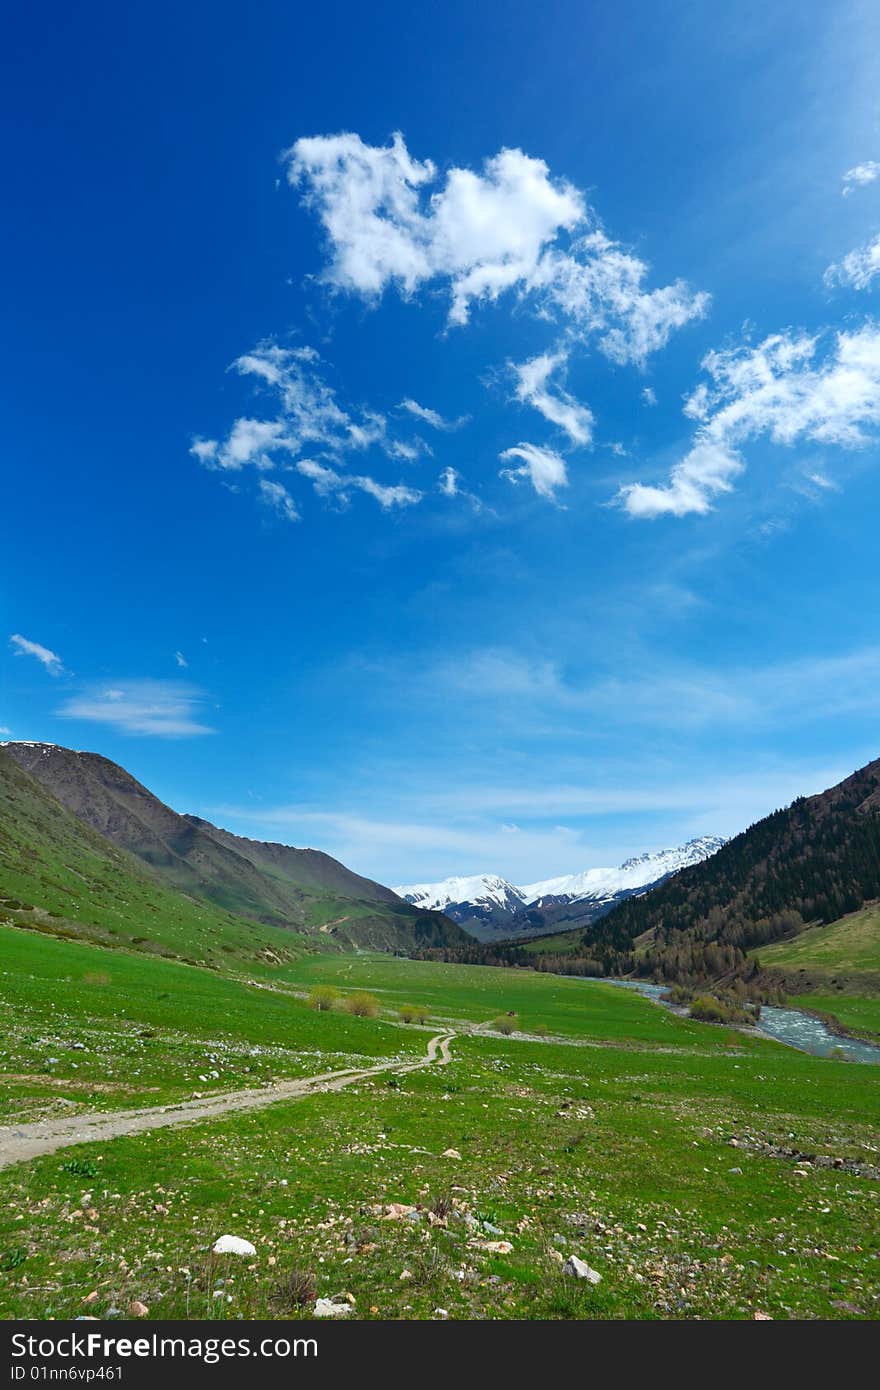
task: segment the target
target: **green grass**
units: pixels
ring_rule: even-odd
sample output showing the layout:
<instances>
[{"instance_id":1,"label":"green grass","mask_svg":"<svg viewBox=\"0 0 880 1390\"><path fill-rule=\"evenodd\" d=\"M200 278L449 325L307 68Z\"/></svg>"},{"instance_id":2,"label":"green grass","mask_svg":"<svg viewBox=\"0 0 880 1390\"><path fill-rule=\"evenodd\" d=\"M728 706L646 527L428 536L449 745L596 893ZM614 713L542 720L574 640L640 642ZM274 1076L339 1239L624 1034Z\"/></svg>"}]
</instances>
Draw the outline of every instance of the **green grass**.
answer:
<instances>
[{"instance_id":1,"label":"green grass","mask_svg":"<svg viewBox=\"0 0 880 1390\"><path fill-rule=\"evenodd\" d=\"M862 972L880 972L880 905L872 904L831 924L812 927L791 940L761 947L757 952L763 965L793 970L802 969L845 975Z\"/></svg>"},{"instance_id":2,"label":"green grass","mask_svg":"<svg viewBox=\"0 0 880 1390\"><path fill-rule=\"evenodd\" d=\"M876 1317L880 1311L876 1182L880 1120L880 1068L811 1058L765 1040L683 1020L632 993L604 985L537 974L358 956L300 960L277 972L287 987L324 983L374 992L389 1012L401 1002L421 1003L457 1022L452 1064L396 1078L374 1078L347 1089L216 1121L72 1148L0 1173L0 1316L61 1318L147 1303L151 1317L300 1317L286 1290L296 1269L314 1273L319 1295L351 1292L358 1317L425 1318L440 1308L459 1318L750 1318L757 1309L774 1317ZM178 964L44 941L9 930L0 934L3 997L45 1031L89 1020L112 1039L149 1022L161 1038L225 1037L230 1049L284 1046L294 1058L327 1045L371 1055L423 1050L426 1032L340 1014L312 1014L301 1002ZM546 1023L556 1037L545 1043L473 1032L472 1026L515 1008L522 1024ZM255 1242L255 1260L216 1259L209 1246L227 1231ZM561 1261L574 1252L602 1274L599 1286L585 1288L561 1273ZM416 1220L383 1219L394 1202L416 1206ZM797 1154L840 1159L839 1170L797 1161ZM112 979L110 986L87 982L97 966ZM500 1254L485 1247L501 1239L513 1248Z\"/></svg>"},{"instance_id":3,"label":"green grass","mask_svg":"<svg viewBox=\"0 0 880 1390\"><path fill-rule=\"evenodd\" d=\"M271 1077L299 1076L394 1053L421 1051L422 1037L378 1021L355 1019L343 1013L316 1014L291 992L281 993L173 961L47 938L0 926L0 1121L56 1113L73 1113L71 1107L108 1109L254 1085Z\"/></svg>"},{"instance_id":4,"label":"green grass","mask_svg":"<svg viewBox=\"0 0 880 1390\"><path fill-rule=\"evenodd\" d=\"M880 998L839 993L828 994L820 992L791 997L790 1002L793 1006L829 1015L848 1031L871 1038L880 1038Z\"/></svg>"},{"instance_id":5,"label":"green grass","mask_svg":"<svg viewBox=\"0 0 880 1390\"><path fill-rule=\"evenodd\" d=\"M304 958L278 971L279 977L306 989L315 983L332 984L344 990L371 989L389 1010L410 1002L426 1004L434 1017L451 1017L483 1023L514 1010L519 1030L526 1032L536 1024L546 1024L552 1033L611 1045L699 1047L720 1045L750 1048L755 1041L735 1032L709 1033L703 1025L677 1019L670 1012L654 1007L646 1009L637 995L608 984L522 970L451 965L375 955Z\"/></svg>"}]
</instances>

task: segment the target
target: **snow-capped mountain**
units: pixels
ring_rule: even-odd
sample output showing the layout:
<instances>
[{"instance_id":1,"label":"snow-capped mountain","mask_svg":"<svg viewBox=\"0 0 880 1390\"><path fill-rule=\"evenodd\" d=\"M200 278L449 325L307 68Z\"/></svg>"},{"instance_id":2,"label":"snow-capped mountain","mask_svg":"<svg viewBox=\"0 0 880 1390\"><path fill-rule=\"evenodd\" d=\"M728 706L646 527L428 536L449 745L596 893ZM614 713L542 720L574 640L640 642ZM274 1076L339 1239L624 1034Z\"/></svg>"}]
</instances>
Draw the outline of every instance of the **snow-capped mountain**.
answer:
<instances>
[{"instance_id":1,"label":"snow-capped mountain","mask_svg":"<svg viewBox=\"0 0 880 1390\"><path fill-rule=\"evenodd\" d=\"M567 901L599 900L644 889L690 865L700 862L720 849L725 842L723 838L715 836L702 836L681 846L642 854L627 860L617 868L596 868L577 874L548 879L522 887L519 891L526 903L538 905L547 898Z\"/></svg>"},{"instance_id":2,"label":"snow-capped mountain","mask_svg":"<svg viewBox=\"0 0 880 1390\"><path fill-rule=\"evenodd\" d=\"M646 892L680 870L710 857L726 842L721 836L704 835L677 847L641 854L614 868L595 868L518 887L496 875L486 874L448 878L440 882L399 886L394 890L401 898L423 909L441 910L479 939L500 939L573 929L596 919L624 898Z\"/></svg>"},{"instance_id":3,"label":"snow-capped mountain","mask_svg":"<svg viewBox=\"0 0 880 1390\"><path fill-rule=\"evenodd\" d=\"M526 901L521 890L498 876L486 874L451 878L435 883L400 886L394 890L400 897L424 910L437 910L446 912L462 925L471 921L481 922L491 927L498 927L513 919L524 909Z\"/></svg>"}]
</instances>

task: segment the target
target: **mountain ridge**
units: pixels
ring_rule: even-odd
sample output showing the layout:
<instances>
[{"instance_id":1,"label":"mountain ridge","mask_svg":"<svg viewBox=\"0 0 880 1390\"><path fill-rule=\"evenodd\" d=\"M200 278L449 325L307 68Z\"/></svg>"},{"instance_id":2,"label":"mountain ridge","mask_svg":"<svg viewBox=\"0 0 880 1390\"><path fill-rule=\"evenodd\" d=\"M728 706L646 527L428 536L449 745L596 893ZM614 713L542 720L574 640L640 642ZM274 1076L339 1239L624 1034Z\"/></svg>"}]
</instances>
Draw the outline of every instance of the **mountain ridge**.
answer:
<instances>
[{"instance_id":1,"label":"mountain ridge","mask_svg":"<svg viewBox=\"0 0 880 1390\"><path fill-rule=\"evenodd\" d=\"M171 809L121 766L100 754L68 749L56 744L8 741L0 746L1 752L48 791L63 808L110 843L141 861L168 886L229 912L268 925L308 932L320 931L351 943L393 950L414 943L458 939L461 929L440 914L423 913L398 898L391 890L357 874L321 851L247 840L195 816L181 814Z\"/></svg>"},{"instance_id":2,"label":"mountain ridge","mask_svg":"<svg viewBox=\"0 0 880 1390\"><path fill-rule=\"evenodd\" d=\"M520 886L493 874L455 876L433 883L402 885L393 890L403 899L423 908L444 911L479 940L500 939L505 932L512 938L564 929L576 930L579 925L596 919L623 898L646 891L686 867L699 862L723 847L724 838L705 834L679 846L636 855L615 868L596 868Z\"/></svg>"}]
</instances>

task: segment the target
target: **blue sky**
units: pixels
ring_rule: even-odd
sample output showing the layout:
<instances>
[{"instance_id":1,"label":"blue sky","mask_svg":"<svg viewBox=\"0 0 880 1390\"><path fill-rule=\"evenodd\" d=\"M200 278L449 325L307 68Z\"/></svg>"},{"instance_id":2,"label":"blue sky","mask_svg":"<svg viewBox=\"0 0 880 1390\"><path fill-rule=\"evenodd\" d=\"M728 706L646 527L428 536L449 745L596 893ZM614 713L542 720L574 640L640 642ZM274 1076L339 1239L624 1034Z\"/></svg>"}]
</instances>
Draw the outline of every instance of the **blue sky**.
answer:
<instances>
[{"instance_id":1,"label":"blue sky","mask_svg":"<svg viewBox=\"0 0 880 1390\"><path fill-rule=\"evenodd\" d=\"M704 832L732 833L799 793L818 790L876 755L880 652L876 518L880 372L880 15L871 3L624 4L301 6L277 3L59 7L50 26L18 8L5 51L5 397L0 694L1 737L53 740L116 758L168 801L244 833L321 847L388 883L491 870L521 882L620 859Z\"/></svg>"}]
</instances>

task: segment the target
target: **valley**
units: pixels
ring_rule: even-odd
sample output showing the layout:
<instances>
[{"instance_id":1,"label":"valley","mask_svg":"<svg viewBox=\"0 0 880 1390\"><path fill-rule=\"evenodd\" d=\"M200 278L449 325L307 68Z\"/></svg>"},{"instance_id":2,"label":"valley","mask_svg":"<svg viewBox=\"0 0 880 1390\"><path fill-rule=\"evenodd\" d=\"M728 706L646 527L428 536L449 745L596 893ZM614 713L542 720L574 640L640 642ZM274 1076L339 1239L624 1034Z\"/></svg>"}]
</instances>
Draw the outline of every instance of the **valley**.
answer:
<instances>
[{"instance_id":1,"label":"valley","mask_svg":"<svg viewBox=\"0 0 880 1390\"><path fill-rule=\"evenodd\" d=\"M355 1316L369 1318L876 1317L877 1127L880 1120L880 1068L816 1060L758 1037L690 1022L618 988L545 975L372 956L307 958L280 970L277 993L221 980L211 971L43 939L7 927L1 948L26 943L16 973L26 978L43 952L42 979L73 983L63 1008L37 1010L22 1048L47 1043L63 1061L42 1082L48 1110L77 1061L87 1110L106 1102L102 1086L125 1080L131 1105L234 1087L254 1079L415 1062L442 1029L453 1038L448 1066L366 1075L343 1089L278 1100L261 1108L71 1147L1 1171L0 1259L5 1270L0 1309L6 1317L110 1316L136 1302L154 1317L309 1317L314 1297L346 1296ZM304 997L316 982L372 992L381 1007L374 1019L308 1010ZM85 983L101 958L159 972L142 1001ZM157 1093L158 1071L140 1059L176 1049L180 1070ZM227 1232L255 1245L251 1259L211 1254L211 1245ZM562 1273L570 1254L586 1260L602 1279L586 1287ZM430 1017L425 1028L399 1023L400 1006L410 1000L426 1003ZM40 1071L46 1048L3 1061ZM515 1032L506 1037L491 1026L513 1010ZM203 976L204 1012L185 1008ZM220 1077L204 1083L212 1059Z\"/></svg>"},{"instance_id":2,"label":"valley","mask_svg":"<svg viewBox=\"0 0 880 1390\"><path fill-rule=\"evenodd\" d=\"M616 906L593 927L512 944L513 968L466 959L488 950L436 907L407 902L321 855L237 838L197 820L197 841L209 859L201 888L188 832L155 837L145 859L143 839L109 826L67 789L63 800L0 749L0 1269L0 1317L207 1318L309 1318L330 1306L329 1316L390 1319L871 1318L879 1314L880 1066L800 1053L748 1026L701 1022L600 978L583 980L543 967L601 946L582 931L615 934L620 912L650 913L659 894L687 901L728 847ZM788 1003L827 1014L867 1035L875 1026L876 908L866 903L849 916L753 946L754 977L801 981ZM211 845L247 860L248 894L263 893L264 921L224 907ZM135 794L139 825L165 823L144 789ZM248 1257L213 1252L223 1234L247 1242ZM582 1282L564 1271L573 1256L598 1276ZM109 765L114 804L126 777ZM353 923L342 936L333 927L339 914ZM293 905L282 925L278 893Z\"/></svg>"}]
</instances>

